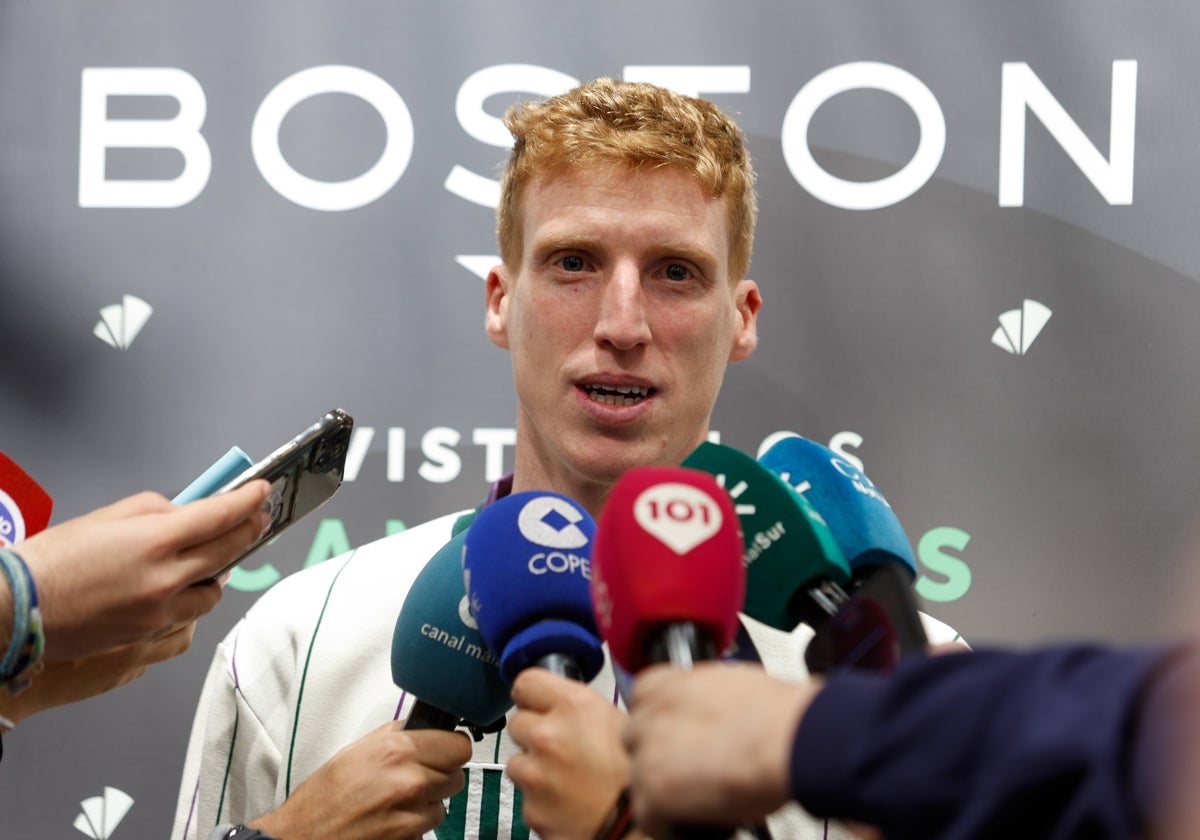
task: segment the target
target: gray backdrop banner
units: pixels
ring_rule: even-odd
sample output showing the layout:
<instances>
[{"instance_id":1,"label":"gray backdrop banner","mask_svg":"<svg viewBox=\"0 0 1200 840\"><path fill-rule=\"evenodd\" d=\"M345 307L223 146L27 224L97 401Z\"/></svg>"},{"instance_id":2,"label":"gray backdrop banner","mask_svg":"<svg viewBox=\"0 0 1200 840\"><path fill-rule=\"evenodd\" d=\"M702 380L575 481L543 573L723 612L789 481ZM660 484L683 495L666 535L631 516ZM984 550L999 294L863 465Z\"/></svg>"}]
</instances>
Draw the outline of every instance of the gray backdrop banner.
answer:
<instances>
[{"instance_id":1,"label":"gray backdrop banner","mask_svg":"<svg viewBox=\"0 0 1200 840\"><path fill-rule=\"evenodd\" d=\"M281 577L444 511L475 505L511 462L515 408L508 357L483 336L483 275L494 260L493 209L508 138L497 118L508 105L603 75L649 80L712 99L745 127L759 176L761 222L751 272L765 296L757 354L730 369L713 425L723 442L756 456L781 433L823 441L860 463L897 511L918 556L923 604L973 642L1023 645L1080 637L1135 644L1164 635L1196 523L1200 453L1200 252L1195 231L1200 121L1190 104L1200 72L1200 8L1193 2L990 3L730 2L671 0L593 4L451 0L435 3L168 3L11 0L0 7L0 395L0 447L55 496L55 523L144 488L172 496L235 443L258 458L337 405L357 419L346 482L332 501L246 562L216 611L202 621L190 652L112 694L32 718L7 737L0 775L0 834L7 838L162 837L168 833L195 703L213 648L257 597ZM108 802L107 827L76 819L97 809Z\"/></svg>"}]
</instances>

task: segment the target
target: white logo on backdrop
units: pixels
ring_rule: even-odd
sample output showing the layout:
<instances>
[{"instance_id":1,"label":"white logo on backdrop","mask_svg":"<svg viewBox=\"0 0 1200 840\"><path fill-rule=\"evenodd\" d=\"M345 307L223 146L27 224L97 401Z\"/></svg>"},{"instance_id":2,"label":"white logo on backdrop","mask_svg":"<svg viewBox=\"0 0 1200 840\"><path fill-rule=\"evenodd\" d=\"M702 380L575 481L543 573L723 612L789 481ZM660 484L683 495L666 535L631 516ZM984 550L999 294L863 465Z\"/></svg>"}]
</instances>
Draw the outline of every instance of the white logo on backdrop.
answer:
<instances>
[{"instance_id":1,"label":"white logo on backdrop","mask_svg":"<svg viewBox=\"0 0 1200 840\"><path fill-rule=\"evenodd\" d=\"M991 338L992 343L1010 353L1016 355L1024 355L1045 326L1052 314L1050 309L1039 302L1025 298L1022 308L1008 311L999 316L1000 326L996 329Z\"/></svg>"},{"instance_id":2,"label":"white logo on backdrop","mask_svg":"<svg viewBox=\"0 0 1200 840\"><path fill-rule=\"evenodd\" d=\"M103 796L94 796L81 801L82 812L75 818L74 827L79 831L95 840L108 840L134 803L133 798L118 789L106 785Z\"/></svg>"},{"instance_id":3,"label":"white logo on backdrop","mask_svg":"<svg viewBox=\"0 0 1200 840\"><path fill-rule=\"evenodd\" d=\"M518 516L518 526L522 535L529 541L545 547L559 549L570 549L579 548L587 544L589 537L575 524L583 519L583 514L566 500L553 496L539 496L525 504ZM552 512L566 520L568 524L559 528L545 520Z\"/></svg>"},{"instance_id":4,"label":"white logo on backdrop","mask_svg":"<svg viewBox=\"0 0 1200 840\"><path fill-rule=\"evenodd\" d=\"M135 296L126 294L123 298L123 302L119 304L111 304L100 309L101 320L95 325L92 333L112 347L123 350L128 348L152 315L153 309L149 304Z\"/></svg>"}]
</instances>

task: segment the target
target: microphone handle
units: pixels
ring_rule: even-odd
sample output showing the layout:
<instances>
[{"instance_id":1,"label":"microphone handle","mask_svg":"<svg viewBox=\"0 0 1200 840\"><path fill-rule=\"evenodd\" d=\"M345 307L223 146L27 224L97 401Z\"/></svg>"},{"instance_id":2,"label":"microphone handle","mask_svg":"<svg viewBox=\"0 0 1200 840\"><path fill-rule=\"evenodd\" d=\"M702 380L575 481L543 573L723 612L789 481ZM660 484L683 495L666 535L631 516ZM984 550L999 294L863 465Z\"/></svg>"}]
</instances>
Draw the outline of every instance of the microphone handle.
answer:
<instances>
[{"instance_id":1,"label":"microphone handle","mask_svg":"<svg viewBox=\"0 0 1200 840\"><path fill-rule=\"evenodd\" d=\"M666 624L654 631L647 640L647 655L651 661L670 664L675 667L691 669L696 662L720 658L715 641L694 622L675 622ZM735 829L729 826L705 825L688 823L669 826L668 836L682 840L726 840L734 835Z\"/></svg>"},{"instance_id":2,"label":"microphone handle","mask_svg":"<svg viewBox=\"0 0 1200 840\"><path fill-rule=\"evenodd\" d=\"M582 668L574 657L559 653L550 653L543 656L535 662L535 666L544 668L555 674L580 682L586 682Z\"/></svg>"},{"instance_id":3,"label":"microphone handle","mask_svg":"<svg viewBox=\"0 0 1200 840\"><path fill-rule=\"evenodd\" d=\"M458 716L440 709L417 698L411 707L404 726L404 730L433 729L448 731L452 731L462 722L462 718Z\"/></svg>"},{"instance_id":4,"label":"microphone handle","mask_svg":"<svg viewBox=\"0 0 1200 840\"><path fill-rule=\"evenodd\" d=\"M652 662L667 663L682 668L691 668L696 662L717 659L720 653L714 640L696 624L691 622L676 622L663 625L649 636L646 649L647 656Z\"/></svg>"},{"instance_id":5,"label":"microphone handle","mask_svg":"<svg viewBox=\"0 0 1200 840\"><path fill-rule=\"evenodd\" d=\"M837 614L850 599L850 594L836 582L826 578L819 578L806 584L796 591L788 605L788 615L798 622L803 622L815 630L821 627L831 617Z\"/></svg>"}]
</instances>

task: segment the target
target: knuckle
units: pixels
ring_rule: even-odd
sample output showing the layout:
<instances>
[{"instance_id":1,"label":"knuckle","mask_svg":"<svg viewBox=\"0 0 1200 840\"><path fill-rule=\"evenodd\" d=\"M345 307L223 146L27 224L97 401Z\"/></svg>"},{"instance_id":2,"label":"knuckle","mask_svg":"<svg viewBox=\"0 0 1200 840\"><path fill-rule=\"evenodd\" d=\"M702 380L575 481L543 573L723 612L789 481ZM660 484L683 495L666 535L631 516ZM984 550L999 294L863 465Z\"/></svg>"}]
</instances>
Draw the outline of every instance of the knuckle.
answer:
<instances>
[{"instance_id":1,"label":"knuckle","mask_svg":"<svg viewBox=\"0 0 1200 840\"><path fill-rule=\"evenodd\" d=\"M393 775L392 786L394 801L399 804L403 804L422 801L428 797L424 797L425 784L419 773L415 772L412 768L406 768L400 772Z\"/></svg>"},{"instance_id":2,"label":"knuckle","mask_svg":"<svg viewBox=\"0 0 1200 840\"><path fill-rule=\"evenodd\" d=\"M147 511L170 508L170 502L160 493L150 490L144 490L134 495L132 499L135 506L139 509Z\"/></svg>"}]
</instances>

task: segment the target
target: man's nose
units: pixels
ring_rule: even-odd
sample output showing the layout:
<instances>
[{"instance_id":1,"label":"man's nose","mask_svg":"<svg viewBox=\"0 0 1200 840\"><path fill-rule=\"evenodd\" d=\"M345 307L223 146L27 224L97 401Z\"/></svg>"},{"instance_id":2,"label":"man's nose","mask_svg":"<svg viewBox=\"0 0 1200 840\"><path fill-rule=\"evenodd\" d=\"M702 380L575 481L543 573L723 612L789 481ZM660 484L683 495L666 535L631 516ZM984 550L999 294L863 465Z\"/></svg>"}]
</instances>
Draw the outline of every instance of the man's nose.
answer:
<instances>
[{"instance_id":1,"label":"man's nose","mask_svg":"<svg viewBox=\"0 0 1200 840\"><path fill-rule=\"evenodd\" d=\"M595 338L598 343L607 343L619 350L628 350L649 342L651 337L646 308L646 302L640 270L633 266L618 266L614 272L607 278L602 295L595 331Z\"/></svg>"}]
</instances>

